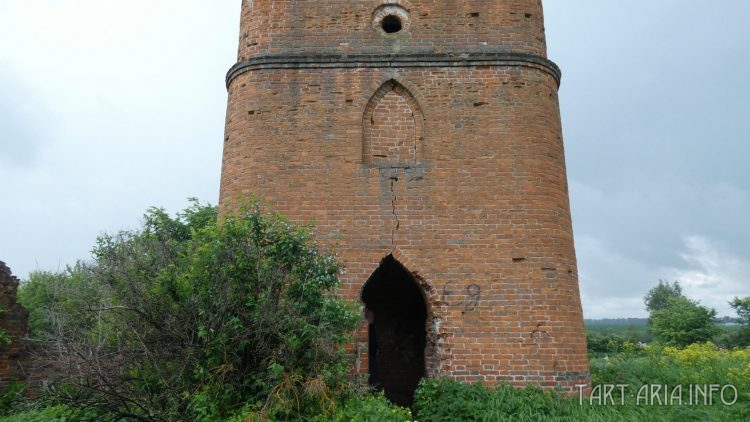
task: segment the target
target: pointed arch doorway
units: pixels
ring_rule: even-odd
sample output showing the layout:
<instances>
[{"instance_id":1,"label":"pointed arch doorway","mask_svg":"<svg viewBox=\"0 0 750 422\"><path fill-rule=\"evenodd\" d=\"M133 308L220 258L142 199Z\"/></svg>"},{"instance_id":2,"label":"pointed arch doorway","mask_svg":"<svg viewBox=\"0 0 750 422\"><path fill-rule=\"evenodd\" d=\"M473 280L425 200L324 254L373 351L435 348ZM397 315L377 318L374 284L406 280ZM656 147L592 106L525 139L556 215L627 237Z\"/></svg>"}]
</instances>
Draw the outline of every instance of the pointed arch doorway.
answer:
<instances>
[{"instance_id":1,"label":"pointed arch doorway","mask_svg":"<svg viewBox=\"0 0 750 422\"><path fill-rule=\"evenodd\" d=\"M427 308L422 290L411 273L390 254L381 263L362 288L361 298L365 305L368 328L368 348L370 384L383 391L388 399L401 406L412 406L414 393L419 382L426 375L425 360Z\"/></svg>"}]
</instances>

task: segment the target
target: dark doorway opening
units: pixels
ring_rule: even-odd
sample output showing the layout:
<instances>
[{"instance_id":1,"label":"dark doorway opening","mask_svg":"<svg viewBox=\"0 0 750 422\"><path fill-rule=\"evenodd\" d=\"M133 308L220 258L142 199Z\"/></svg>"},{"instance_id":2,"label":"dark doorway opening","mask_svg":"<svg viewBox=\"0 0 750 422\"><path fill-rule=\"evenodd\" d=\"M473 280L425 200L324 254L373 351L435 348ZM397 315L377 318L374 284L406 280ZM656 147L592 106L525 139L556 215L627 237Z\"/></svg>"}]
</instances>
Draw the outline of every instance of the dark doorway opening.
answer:
<instances>
[{"instance_id":1,"label":"dark doorway opening","mask_svg":"<svg viewBox=\"0 0 750 422\"><path fill-rule=\"evenodd\" d=\"M372 275L363 288L361 297L366 307L367 318L369 323L369 362L370 384L378 389L382 389L389 400L401 406L412 406L414 393L419 382L425 375L425 357L427 308L421 289L410 272L390 255L382 261L380 266Z\"/></svg>"}]
</instances>

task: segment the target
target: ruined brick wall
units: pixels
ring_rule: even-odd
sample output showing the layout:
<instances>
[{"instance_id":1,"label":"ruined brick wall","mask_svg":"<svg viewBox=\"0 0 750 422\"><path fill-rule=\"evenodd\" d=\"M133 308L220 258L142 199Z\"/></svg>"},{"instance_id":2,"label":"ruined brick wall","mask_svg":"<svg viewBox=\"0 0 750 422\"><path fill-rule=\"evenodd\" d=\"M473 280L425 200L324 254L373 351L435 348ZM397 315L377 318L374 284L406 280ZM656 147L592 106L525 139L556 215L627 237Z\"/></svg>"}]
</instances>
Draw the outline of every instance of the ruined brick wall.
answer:
<instances>
[{"instance_id":1,"label":"ruined brick wall","mask_svg":"<svg viewBox=\"0 0 750 422\"><path fill-rule=\"evenodd\" d=\"M22 306L16 303L16 295L19 282L17 278L13 276L10 269L0 260L0 308L4 311L0 312L0 326L11 338L11 344L0 347L0 392L4 391L11 381L24 378L17 363L25 344L25 338L27 331L27 312Z\"/></svg>"},{"instance_id":2,"label":"ruined brick wall","mask_svg":"<svg viewBox=\"0 0 750 422\"><path fill-rule=\"evenodd\" d=\"M251 194L256 195L270 208L298 221L314 221L317 238L326 249L336 252L346 266L341 293L348 300L358 300L363 286L387 255L393 257L413 274L425 298L427 309L425 360L428 376L443 375L466 381L528 383L572 389L575 384L588 382L589 375L570 214L558 98L560 70L546 58L541 2L537 0L393 1L299 1L243 0L239 60L227 76L229 93L220 198L224 210ZM367 322L363 322L355 348L361 372L368 372ZM387 34L380 23L389 15L399 17L402 30Z\"/></svg>"}]
</instances>

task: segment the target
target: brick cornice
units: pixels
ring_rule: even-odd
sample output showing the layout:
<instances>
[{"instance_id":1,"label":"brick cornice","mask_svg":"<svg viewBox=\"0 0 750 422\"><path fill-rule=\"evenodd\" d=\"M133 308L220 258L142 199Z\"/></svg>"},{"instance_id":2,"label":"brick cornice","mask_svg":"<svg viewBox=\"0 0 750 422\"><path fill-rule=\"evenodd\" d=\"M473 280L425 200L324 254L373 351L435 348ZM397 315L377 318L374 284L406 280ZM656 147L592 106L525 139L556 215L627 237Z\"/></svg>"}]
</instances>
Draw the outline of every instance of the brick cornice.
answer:
<instances>
[{"instance_id":1,"label":"brick cornice","mask_svg":"<svg viewBox=\"0 0 750 422\"><path fill-rule=\"evenodd\" d=\"M226 83L227 89L235 78L244 73L257 70L276 69L323 68L327 69L370 68L450 67L503 66L518 66L535 68L550 74L560 85L561 75L561 70L555 63L548 59L538 55L518 52L476 52L474 53L441 53L390 55L346 54L271 55L254 57L246 61L240 62L231 67L226 76Z\"/></svg>"}]
</instances>

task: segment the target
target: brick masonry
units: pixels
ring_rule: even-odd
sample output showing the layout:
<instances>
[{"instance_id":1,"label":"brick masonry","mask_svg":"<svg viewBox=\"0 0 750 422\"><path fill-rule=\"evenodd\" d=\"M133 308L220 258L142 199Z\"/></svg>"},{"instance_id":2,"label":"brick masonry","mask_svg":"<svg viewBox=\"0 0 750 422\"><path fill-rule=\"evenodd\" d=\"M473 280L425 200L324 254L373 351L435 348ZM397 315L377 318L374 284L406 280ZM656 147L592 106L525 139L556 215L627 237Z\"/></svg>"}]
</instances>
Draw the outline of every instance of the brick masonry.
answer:
<instances>
[{"instance_id":1,"label":"brick masonry","mask_svg":"<svg viewBox=\"0 0 750 422\"><path fill-rule=\"evenodd\" d=\"M227 76L229 93L220 198L222 210L253 194L268 207L300 222L315 222L315 234L323 247L337 254L346 267L340 294L351 301L359 300L363 285L389 255L413 274L427 305L425 361L427 376L445 376L464 381L531 383L574 391L573 385L590 381L571 222L558 99L559 69L546 58L541 0L391 1L299 1L243 0L238 62ZM351 353L357 354L358 372L368 372L367 323L364 319ZM401 18L402 31L386 34L379 24L390 13Z\"/></svg>"},{"instance_id":2,"label":"brick masonry","mask_svg":"<svg viewBox=\"0 0 750 422\"><path fill-rule=\"evenodd\" d=\"M0 347L0 393L14 380L23 379L24 377L17 362L24 349L27 330L27 312L20 304L16 303L16 297L19 280L11 274L11 270L0 260L0 309L0 329L4 330L11 338L11 344Z\"/></svg>"}]
</instances>

